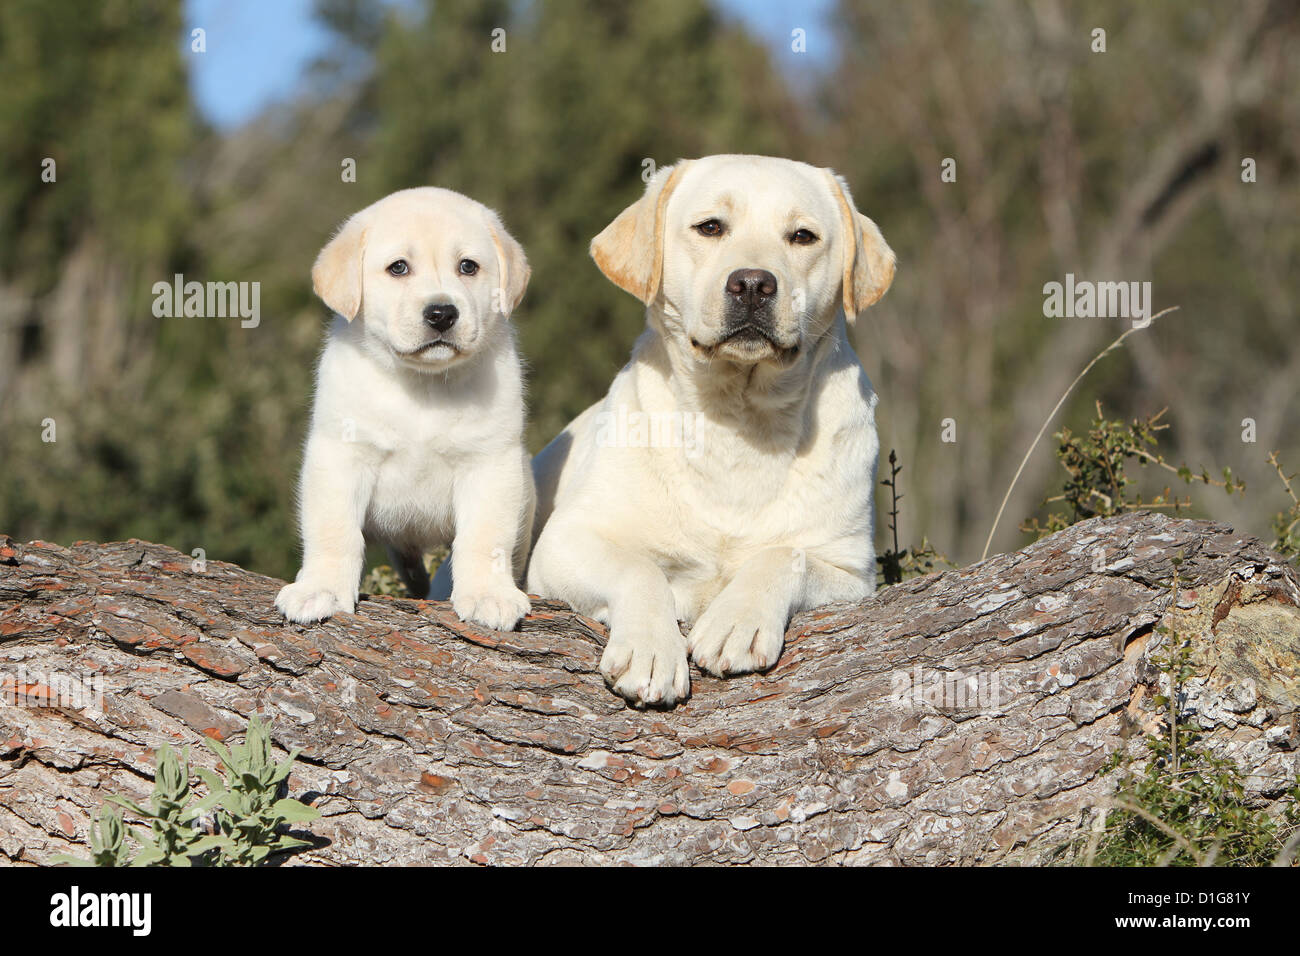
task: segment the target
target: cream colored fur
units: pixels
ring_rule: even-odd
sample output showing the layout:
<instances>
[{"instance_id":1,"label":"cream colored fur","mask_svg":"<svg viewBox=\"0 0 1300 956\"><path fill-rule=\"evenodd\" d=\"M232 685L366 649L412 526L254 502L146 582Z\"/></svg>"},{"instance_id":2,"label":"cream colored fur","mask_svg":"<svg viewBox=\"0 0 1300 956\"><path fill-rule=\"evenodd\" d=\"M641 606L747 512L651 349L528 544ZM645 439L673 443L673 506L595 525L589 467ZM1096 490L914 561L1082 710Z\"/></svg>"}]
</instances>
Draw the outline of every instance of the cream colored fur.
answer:
<instances>
[{"instance_id":1,"label":"cream colored fur","mask_svg":"<svg viewBox=\"0 0 1300 956\"><path fill-rule=\"evenodd\" d=\"M847 338L846 321L884 295L894 275L894 257L874 223L856 210L844 182L829 171L788 160L753 156L714 156L661 169L640 198L592 241L592 256L608 278L646 303L647 327L604 399L574 420L533 462L540 497L535 547L526 576L530 591L564 600L611 627L600 668L611 688L634 704L674 705L690 693L688 656L709 673L725 675L771 668L780 655L791 614L833 601L858 601L874 592L873 496L878 445L874 421L875 393ZM777 280L770 341L723 339L728 312L724 287L733 269L768 269ZM692 442L653 439L616 426L619 421L677 421ZM725 225L724 235L710 238L695 228L713 219ZM809 230L816 242L796 244L797 230Z\"/></svg>"},{"instance_id":2,"label":"cream colored fur","mask_svg":"<svg viewBox=\"0 0 1300 956\"><path fill-rule=\"evenodd\" d=\"M304 556L296 581L283 588L275 602L288 619L305 624L355 609L367 537L384 542L410 581L429 587L420 559L424 551L452 542L457 571L452 581L449 564L434 583L430 596L451 598L457 615L490 628L512 629L531 607L516 582L524 567L535 495L523 442L524 408L522 372L508 318L524 293L530 272L523 251L490 209L447 189L421 188L394 193L353 216L320 254L313 270L314 290L338 314L321 356L299 493ZM441 334L424 320L429 305L455 305L460 318ZM388 270L401 259L410 271L397 277ZM478 264L476 275L461 274L462 260Z\"/></svg>"}]
</instances>

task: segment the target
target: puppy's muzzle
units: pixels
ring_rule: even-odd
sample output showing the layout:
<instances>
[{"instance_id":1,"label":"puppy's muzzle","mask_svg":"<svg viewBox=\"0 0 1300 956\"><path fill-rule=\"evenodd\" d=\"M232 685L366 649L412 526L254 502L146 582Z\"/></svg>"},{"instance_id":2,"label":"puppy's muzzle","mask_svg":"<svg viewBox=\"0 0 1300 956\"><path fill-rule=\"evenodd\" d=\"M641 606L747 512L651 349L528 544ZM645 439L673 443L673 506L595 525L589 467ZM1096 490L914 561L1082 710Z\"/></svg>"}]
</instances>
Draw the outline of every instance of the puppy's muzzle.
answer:
<instances>
[{"instance_id":1,"label":"puppy's muzzle","mask_svg":"<svg viewBox=\"0 0 1300 956\"><path fill-rule=\"evenodd\" d=\"M423 317L424 323L438 333L443 334L450 330L458 320L459 314L457 307L450 304L430 304L423 309Z\"/></svg>"}]
</instances>

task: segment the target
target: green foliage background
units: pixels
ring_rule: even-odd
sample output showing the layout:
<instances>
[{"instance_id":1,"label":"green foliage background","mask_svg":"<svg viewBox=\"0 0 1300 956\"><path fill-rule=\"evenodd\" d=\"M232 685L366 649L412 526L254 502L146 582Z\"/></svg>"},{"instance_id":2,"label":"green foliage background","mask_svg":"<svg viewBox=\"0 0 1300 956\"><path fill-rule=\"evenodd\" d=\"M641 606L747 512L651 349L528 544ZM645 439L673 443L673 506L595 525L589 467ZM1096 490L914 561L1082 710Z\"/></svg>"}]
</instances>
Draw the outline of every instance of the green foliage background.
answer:
<instances>
[{"instance_id":1,"label":"green foliage background","mask_svg":"<svg viewBox=\"0 0 1300 956\"><path fill-rule=\"evenodd\" d=\"M1095 5L842 2L820 33L790 4L790 27L808 27L808 53L779 55L705 0L620 4L583 0L320 1L317 12L338 40L300 98L231 133L214 131L199 118L187 88L191 59L178 3L161 0L11 0L0 8L0 530L20 538L148 538L287 577L298 561L292 495L326 310L311 297L308 273L314 254L344 217L393 189L432 183L463 191L498 209L528 251L535 278L515 321L530 372L530 444L535 450L602 392L626 357L643 319L638 304L603 279L585 254L589 239L642 190L642 164L725 151L771 152L837 168L895 248L901 264L893 290L861 320L856 345L881 395L882 444L908 464L902 538L927 537L960 562L976 557L1001 494L1043 416L1081 365L1123 328L1113 320L1044 320L1041 286L1066 274L1154 282L1156 308L1180 304L1176 320L1137 336L1078 395L1063 420L1083 424L1098 397L1120 417L1141 417L1169 405L1168 457L1216 473L1226 464L1258 489L1276 481L1264 458L1273 447L1300 461L1295 394L1300 368L1295 312L1300 216L1300 22L1289 3ZM153 318L151 286L179 271L188 279L261 282L261 326L242 330L237 320ZM1264 494L1211 502L1210 513L1264 536L1279 502ZM1008 514L1028 515L1059 477L1044 446ZM1240 420L1258 419L1259 444L1242 444ZM958 419L957 444L939 441L942 418ZM942 158L957 158L957 183L939 181ZM1107 27L1108 52L1091 51L1090 30ZM1259 182L1241 183L1243 156L1257 160ZM491 53L491 30L507 29L507 52ZM44 158L57 161L58 183L40 182ZM996 547L1023 543L1010 520ZM341 181L343 159L356 160L357 182ZM41 441L44 420L55 420L57 442Z\"/></svg>"}]
</instances>

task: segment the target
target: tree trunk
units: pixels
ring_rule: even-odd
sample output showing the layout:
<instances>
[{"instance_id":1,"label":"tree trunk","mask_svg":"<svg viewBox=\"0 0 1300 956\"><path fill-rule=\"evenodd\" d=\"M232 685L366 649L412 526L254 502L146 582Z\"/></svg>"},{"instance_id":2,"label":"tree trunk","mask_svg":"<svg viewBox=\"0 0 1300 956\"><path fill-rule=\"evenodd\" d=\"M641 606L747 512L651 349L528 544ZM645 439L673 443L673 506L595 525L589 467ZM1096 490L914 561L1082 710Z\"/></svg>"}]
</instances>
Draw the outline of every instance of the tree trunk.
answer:
<instances>
[{"instance_id":1,"label":"tree trunk","mask_svg":"<svg viewBox=\"0 0 1300 956\"><path fill-rule=\"evenodd\" d=\"M84 854L88 822L109 793L146 796L157 746L240 734L254 709L272 716L276 746L302 748L289 790L324 813L308 827L318 846L291 858L294 863L1034 863L1052 859L1114 784L1098 771L1117 747L1141 748L1142 731L1155 728L1162 621L1193 637L1197 667L1186 701L1214 745L1249 771L1251 792L1263 802L1278 794L1297 771L1295 707L1300 699L1300 575L1257 541L1218 524L1141 513L1086 522L1029 547L961 570L909 580L862 604L827 607L795 617L779 665L767 674L720 680L695 673L691 700L672 711L631 710L606 690L597 669L605 628L553 602L539 601L519 633L497 633L461 623L446 604L377 597L317 627L286 626L272 603L281 582L215 561L202 566L168 547L140 542L58 545L0 543L0 859L39 864L58 851ZM1176 608L1169 579L1181 551L1183 583ZM74 690L99 687L103 700L77 700ZM206 747L194 747L195 762L214 764Z\"/></svg>"}]
</instances>

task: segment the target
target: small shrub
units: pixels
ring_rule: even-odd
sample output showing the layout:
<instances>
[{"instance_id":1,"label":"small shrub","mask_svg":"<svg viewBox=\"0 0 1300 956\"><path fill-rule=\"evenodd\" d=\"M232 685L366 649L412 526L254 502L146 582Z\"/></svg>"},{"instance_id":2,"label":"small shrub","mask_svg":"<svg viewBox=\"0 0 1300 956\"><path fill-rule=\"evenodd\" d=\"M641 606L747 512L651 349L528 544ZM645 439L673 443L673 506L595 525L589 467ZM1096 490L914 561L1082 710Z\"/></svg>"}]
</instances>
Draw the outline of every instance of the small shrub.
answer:
<instances>
[{"instance_id":1,"label":"small shrub","mask_svg":"<svg viewBox=\"0 0 1300 956\"><path fill-rule=\"evenodd\" d=\"M196 772L210 791L218 831L226 838L218 846L218 865L258 865L273 853L286 852L309 845L306 841L292 837L282 831L287 824L310 822L320 816L318 811L294 799L280 796L298 753L296 749L277 765L271 756L270 726L253 715L244 744L230 747L208 737L203 740L220 759L225 774L224 779L208 768L196 768Z\"/></svg>"},{"instance_id":2,"label":"small shrub","mask_svg":"<svg viewBox=\"0 0 1300 956\"><path fill-rule=\"evenodd\" d=\"M1136 481L1125 470L1133 459L1141 466L1152 465L1170 472L1187 484L1197 481L1209 486L1221 487L1229 494L1244 492L1245 484L1233 478L1230 468L1224 468L1222 481L1211 478L1208 472L1193 473L1186 465L1176 468L1152 450L1158 443L1158 433L1170 426L1160 423L1164 410L1144 419L1134 419L1126 425L1122 420L1107 420L1098 401L1096 415L1085 435L1076 435L1067 427L1054 435L1058 441L1057 456L1067 474L1062 493L1044 500L1044 505L1064 503L1068 509L1050 513L1043 524L1035 517L1020 526L1021 530L1041 537L1064 529L1089 518L1111 516L1140 509L1170 509L1176 513L1191 506L1190 498L1172 496L1168 485L1149 501L1130 490Z\"/></svg>"},{"instance_id":3,"label":"small shrub","mask_svg":"<svg viewBox=\"0 0 1300 956\"><path fill-rule=\"evenodd\" d=\"M192 804L188 747L179 759L166 743L159 750L155 765L155 785L148 809L118 795L108 795L107 800L131 811L149 826L128 828L119 812L104 805L96 816L90 830L91 857L54 856L50 862L81 866L243 866L263 864L272 853L290 852L310 844L282 832L288 824L308 822L319 817L319 811L296 800L280 796L299 751L293 751L278 765L271 759L270 726L255 714L250 720L244 744L230 747L204 737L204 741L222 762L224 777L204 767L194 770L210 793ZM133 854L127 843L128 837L140 848Z\"/></svg>"}]
</instances>

